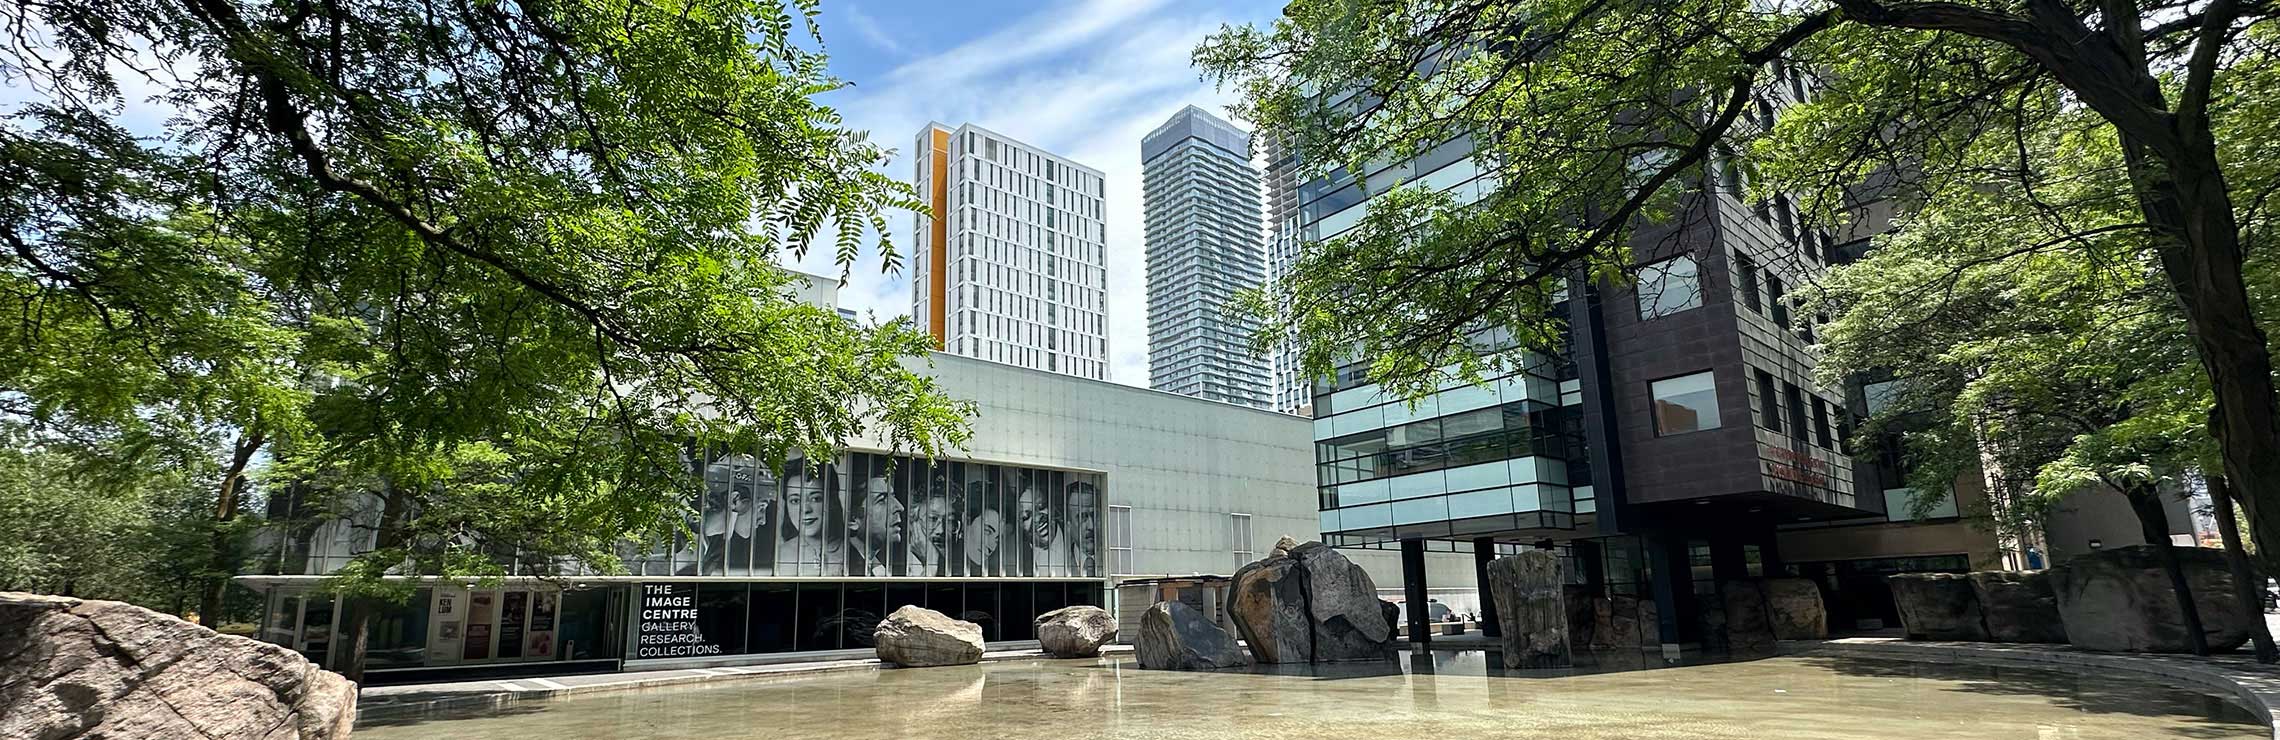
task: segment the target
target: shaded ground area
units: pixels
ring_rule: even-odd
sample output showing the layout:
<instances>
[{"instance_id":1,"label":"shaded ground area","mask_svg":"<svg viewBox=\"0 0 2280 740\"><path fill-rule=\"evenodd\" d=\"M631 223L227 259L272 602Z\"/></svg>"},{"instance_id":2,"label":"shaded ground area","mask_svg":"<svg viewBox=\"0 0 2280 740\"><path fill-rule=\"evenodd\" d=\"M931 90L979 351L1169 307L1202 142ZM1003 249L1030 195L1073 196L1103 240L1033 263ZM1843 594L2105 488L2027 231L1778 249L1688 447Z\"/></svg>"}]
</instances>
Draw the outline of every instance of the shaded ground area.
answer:
<instances>
[{"instance_id":1,"label":"shaded ground area","mask_svg":"<svg viewBox=\"0 0 2280 740\"><path fill-rule=\"evenodd\" d=\"M2151 683L2024 669L1922 664L1836 657L1800 656L1643 670L1547 674L1496 669L1487 653L1434 651L1376 667L1346 666L1319 672L1263 671L1213 674L1140 671L1125 659L1013 661L953 668L865 671L563 699L468 715L358 726L358 740L424 737L531 740L562 738L872 738L881 737L1108 738L1453 738L1512 737L1611 738L1861 738L1989 740L1995 738L2270 738L2250 712L2215 695Z\"/></svg>"}]
</instances>

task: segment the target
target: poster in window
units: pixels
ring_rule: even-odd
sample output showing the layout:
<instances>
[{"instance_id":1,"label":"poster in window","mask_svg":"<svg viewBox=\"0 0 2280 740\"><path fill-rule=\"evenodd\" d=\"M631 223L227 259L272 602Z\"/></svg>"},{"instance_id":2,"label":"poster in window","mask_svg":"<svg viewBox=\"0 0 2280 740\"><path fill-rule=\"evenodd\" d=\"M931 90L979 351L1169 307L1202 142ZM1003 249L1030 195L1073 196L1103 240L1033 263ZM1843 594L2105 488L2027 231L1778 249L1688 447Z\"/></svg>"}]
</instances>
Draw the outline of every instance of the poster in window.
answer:
<instances>
[{"instance_id":1,"label":"poster in window","mask_svg":"<svg viewBox=\"0 0 2280 740\"><path fill-rule=\"evenodd\" d=\"M958 562L963 497L951 493L948 479L949 463L936 463L920 469L921 461L906 461L913 468L914 496L906 513L910 528L908 537L906 575L932 577L945 577L963 574ZM923 479L923 488L915 484Z\"/></svg>"},{"instance_id":2,"label":"poster in window","mask_svg":"<svg viewBox=\"0 0 2280 740\"><path fill-rule=\"evenodd\" d=\"M847 519L842 503L840 474L837 466L828 461L795 459L787 463L783 479L786 498L783 517L777 532L776 575L821 576L843 575L846 561Z\"/></svg>"},{"instance_id":3,"label":"poster in window","mask_svg":"<svg viewBox=\"0 0 2280 740\"><path fill-rule=\"evenodd\" d=\"M526 640L525 657L535 659L553 658L557 616L560 594L542 591L533 594L531 600L530 623Z\"/></svg>"},{"instance_id":4,"label":"poster in window","mask_svg":"<svg viewBox=\"0 0 2280 740\"><path fill-rule=\"evenodd\" d=\"M496 614L494 610L496 594L492 592L474 592L468 600L468 616L464 628L464 647L461 657L466 660L480 660L489 658Z\"/></svg>"},{"instance_id":5,"label":"poster in window","mask_svg":"<svg viewBox=\"0 0 2280 740\"><path fill-rule=\"evenodd\" d=\"M775 539L767 535L767 523L773 520L778 501L776 477L754 455L717 448L704 456L703 487L698 543L699 574L706 575L770 575Z\"/></svg>"},{"instance_id":6,"label":"poster in window","mask_svg":"<svg viewBox=\"0 0 2280 740\"><path fill-rule=\"evenodd\" d=\"M522 653L522 642L527 614L528 592L512 591L504 594L501 599L501 615L499 633L498 658L520 658Z\"/></svg>"}]
</instances>

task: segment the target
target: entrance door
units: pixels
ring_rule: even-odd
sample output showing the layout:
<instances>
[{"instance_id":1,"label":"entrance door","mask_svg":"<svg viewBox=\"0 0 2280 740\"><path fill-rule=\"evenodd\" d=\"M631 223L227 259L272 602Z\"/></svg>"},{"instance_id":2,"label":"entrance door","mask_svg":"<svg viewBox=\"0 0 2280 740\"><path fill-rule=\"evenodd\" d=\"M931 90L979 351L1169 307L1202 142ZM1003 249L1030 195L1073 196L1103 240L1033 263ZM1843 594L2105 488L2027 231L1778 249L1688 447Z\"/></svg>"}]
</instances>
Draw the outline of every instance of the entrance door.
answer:
<instances>
[{"instance_id":1,"label":"entrance door","mask_svg":"<svg viewBox=\"0 0 2280 740\"><path fill-rule=\"evenodd\" d=\"M328 595L313 595L306 598L302 611L301 626L294 648L310 661L321 666L328 666L334 633L335 599Z\"/></svg>"}]
</instances>

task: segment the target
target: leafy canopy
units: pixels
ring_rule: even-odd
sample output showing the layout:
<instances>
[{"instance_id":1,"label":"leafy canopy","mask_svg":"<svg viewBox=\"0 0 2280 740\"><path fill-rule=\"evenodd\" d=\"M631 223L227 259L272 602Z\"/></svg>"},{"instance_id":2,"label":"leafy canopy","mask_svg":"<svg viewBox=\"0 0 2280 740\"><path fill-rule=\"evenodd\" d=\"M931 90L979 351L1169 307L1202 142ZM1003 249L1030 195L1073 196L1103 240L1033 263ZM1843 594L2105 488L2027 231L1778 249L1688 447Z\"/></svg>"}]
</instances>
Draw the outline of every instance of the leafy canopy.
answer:
<instances>
[{"instance_id":1,"label":"leafy canopy","mask_svg":"<svg viewBox=\"0 0 2280 740\"><path fill-rule=\"evenodd\" d=\"M907 321L857 325L797 300L778 258L825 242L845 272L872 231L889 270L900 265L882 214L921 206L911 188L874 171L888 155L813 99L842 83L826 74L810 0L311 2L100 0L19 5L0 15L11 38L45 40L0 51L0 72L45 94L0 128L0 400L49 429L192 440L212 455L234 445L269 443L292 475L327 474L392 496L398 528L360 572L375 574L411 558L418 573L458 571L445 530L611 565L606 543L677 520L691 482L680 457L690 444L734 444L778 461L794 450L822 451L876 423L892 443L930 455L962 441L968 409L903 360L931 346ZM148 88L175 114L156 137L129 133L119 112L128 90Z\"/></svg>"}]
</instances>

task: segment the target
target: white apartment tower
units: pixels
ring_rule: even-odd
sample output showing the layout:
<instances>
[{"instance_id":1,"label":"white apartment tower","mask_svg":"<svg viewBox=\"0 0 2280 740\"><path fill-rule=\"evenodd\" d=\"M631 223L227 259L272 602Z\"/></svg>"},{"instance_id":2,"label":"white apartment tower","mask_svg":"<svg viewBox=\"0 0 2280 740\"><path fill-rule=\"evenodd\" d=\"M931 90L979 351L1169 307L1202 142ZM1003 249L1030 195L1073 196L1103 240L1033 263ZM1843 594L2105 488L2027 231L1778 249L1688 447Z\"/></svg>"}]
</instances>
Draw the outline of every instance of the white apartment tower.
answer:
<instances>
[{"instance_id":1,"label":"white apartment tower","mask_svg":"<svg viewBox=\"0 0 2280 740\"><path fill-rule=\"evenodd\" d=\"M948 353L1092 379L1108 378L1103 173L972 124L951 127L932 122L916 136L915 182L934 215L917 214L914 225L913 316Z\"/></svg>"},{"instance_id":2,"label":"white apartment tower","mask_svg":"<svg viewBox=\"0 0 2280 740\"><path fill-rule=\"evenodd\" d=\"M1297 260L1303 243L1298 195L1301 183L1297 160L1293 153L1271 138L1264 141L1264 151L1267 162L1265 186L1268 222L1268 277L1271 286L1283 282ZM1297 352L1287 341L1276 345L1270 355L1272 382L1269 408L1280 412L1312 417L1313 384L1300 368Z\"/></svg>"},{"instance_id":3,"label":"white apartment tower","mask_svg":"<svg viewBox=\"0 0 2280 740\"><path fill-rule=\"evenodd\" d=\"M1264 288L1266 277L1262 232L1259 171L1251 164L1250 135L1227 122L1193 105L1183 108L1141 140L1146 218L1147 293L1151 386L1156 390L1257 408L1269 407L1269 373L1266 365L1249 345L1259 326L1257 320L1227 312L1239 291Z\"/></svg>"}]
</instances>

